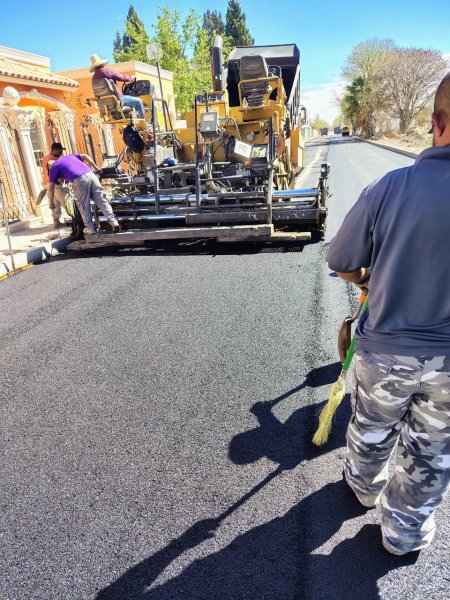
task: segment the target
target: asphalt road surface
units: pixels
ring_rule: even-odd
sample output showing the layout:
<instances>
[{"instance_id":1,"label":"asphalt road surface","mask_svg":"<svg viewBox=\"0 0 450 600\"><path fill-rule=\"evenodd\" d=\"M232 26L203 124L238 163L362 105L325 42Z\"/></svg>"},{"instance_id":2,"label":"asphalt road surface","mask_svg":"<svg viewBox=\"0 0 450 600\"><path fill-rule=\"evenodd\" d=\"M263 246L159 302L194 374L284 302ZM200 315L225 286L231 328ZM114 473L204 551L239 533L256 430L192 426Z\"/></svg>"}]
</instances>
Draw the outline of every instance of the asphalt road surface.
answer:
<instances>
[{"instance_id":1,"label":"asphalt road surface","mask_svg":"<svg viewBox=\"0 0 450 600\"><path fill-rule=\"evenodd\" d=\"M330 273L325 262L326 247L321 243L282 247L225 246L203 243L65 256L30 269L0 284L1 396L0 410L1 544L0 599L147 600L186 599L190 600L401 599L443 600L449 597L449 501L438 513L438 532L432 547L413 559L390 556L381 547L378 511L361 508L341 480L345 428L350 413L348 396L339 411L330 442L321 451L310 444L318 413L339 370L336 336L340 323L355 302L355 291ZM331 164L331 192L327 237L331 237L365 185L388 170L413 163L411 159L354 140L330 136L309 144L303 181L316 177L318 164L326 157Z\"/></svg>"}]
</instances>

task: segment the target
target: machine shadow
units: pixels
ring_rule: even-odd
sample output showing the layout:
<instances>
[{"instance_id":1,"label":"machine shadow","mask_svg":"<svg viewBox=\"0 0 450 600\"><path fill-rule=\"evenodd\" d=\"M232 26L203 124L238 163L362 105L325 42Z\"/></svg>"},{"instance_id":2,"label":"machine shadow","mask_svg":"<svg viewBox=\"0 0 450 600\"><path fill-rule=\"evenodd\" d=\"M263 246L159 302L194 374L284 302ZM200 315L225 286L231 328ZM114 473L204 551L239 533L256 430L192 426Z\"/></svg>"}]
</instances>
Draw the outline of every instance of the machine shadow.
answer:
<instances>
[{"instance_id":1,"label":"machine shadow","mask_svg":"<svg viewBox=\"0 0 450 600\"><path fill-rule=\"evenodd\" d=\"M240 465L252 463L264 457L279 465L280 469L287 470L293 469L303 461L311 459L323 453L336 449L344 444L344 434L351 412L348 394L336 414L330 439L323 448L318 448L310 442L318 424L318 415L328 397L329 386L338 379L341 368L340 361L332 364L311 370L301 384L285 393L271 400L257 402L249 409L255 416L258 422L258 426L236 435L231 441L229 447L229 458L236 464ZM319 405L315 404L306 405L293 412L291 416L284 422L279 421L272 411L277 404L296 393L306 388L317 388L325 385L323 402Z\"/></svg>"},{"instance_id":2,"label":"machine shadow","mask_svg":"<svg viewBox=\"0 0 450 600\"><path fill-rule=\"evenodd\" d=\"M272 253L302 253L306 245L317 243L313 241L308 242L274 243L219 243L211 240L172 242L168 241L153 243L144 246L128 247L117 247L88 250L78 252L70 251L56 256L51 260L70 260L88 258L118 257L116 258L135 256L213 256L229 256L250 255Z\"/></svg>"},{"instance_id":3,"label":"machine shadow","mask_svg":"<svg viewBox=\"0 0 450 600\"><path fill-rule=\"evenodd\" d=\"M235 538L232 542L218 551L193 561L173 578L157 583L158 577L183 553L214 537L219 526L225 527L224 518L230 514L230 509L218 517L197 522L175 540L126 572L110 585L98 593L97 600L167 600L177 598L188 598L192 600L234 600L238 598L254 598L260 600L312 598L339 600L358 598L363 590L365 600L378 600L377 581L391 570L410 564L417 558L393 557L381 548L379 526L366 525L353 537L338 544L329 555L312 553L338 532L344 522L361 516L367 510L359 505L343 481L338 481L327 485L307 497L283 515L249 530ZM329 507L319 523L313 521L318 507Z\"/></svg>"}]
</instances>

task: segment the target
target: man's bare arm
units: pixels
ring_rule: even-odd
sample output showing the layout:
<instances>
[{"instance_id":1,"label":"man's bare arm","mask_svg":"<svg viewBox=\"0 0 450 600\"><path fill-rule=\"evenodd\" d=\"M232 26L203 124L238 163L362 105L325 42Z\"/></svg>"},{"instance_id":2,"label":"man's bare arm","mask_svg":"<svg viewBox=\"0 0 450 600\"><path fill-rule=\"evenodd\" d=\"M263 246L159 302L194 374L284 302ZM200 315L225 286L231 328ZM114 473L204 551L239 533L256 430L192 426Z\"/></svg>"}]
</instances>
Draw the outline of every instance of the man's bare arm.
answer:
<instances>
[{"instance_id":1,"label":"man's bare arm","mask_svg":"<svg viewBox=\"0 0 450 600\"><path fill-rule=\"evenodd\" d=\"M366 294L368 290L368 284L370 276L370 269L362 267L352 272L336 272L337 275L342 279L356 285Z\"/></svg>"},{"instance_id":2,"label":"man's bare arm","mask_svg":"<svg viewBox=\"0 0 450 600\"><path fill-rule=\"evenodd\" d=\"M81 159L91 168L96 172L98 172L101 170L99 166L93 161L89 155L85 154L80 154Z\"/></svg>"},{"instance_id":3,"label":"man's bare arm","mask_svg":"<svg viewBox=\"0 0 450 600\"><path fill-rule=\"evenodd\" d=\"M47 184L47 190L49 202L49 208L52 209L54 208L54 199L55 183L51 183L51 182Z\"/></svg>"}]
</instances>

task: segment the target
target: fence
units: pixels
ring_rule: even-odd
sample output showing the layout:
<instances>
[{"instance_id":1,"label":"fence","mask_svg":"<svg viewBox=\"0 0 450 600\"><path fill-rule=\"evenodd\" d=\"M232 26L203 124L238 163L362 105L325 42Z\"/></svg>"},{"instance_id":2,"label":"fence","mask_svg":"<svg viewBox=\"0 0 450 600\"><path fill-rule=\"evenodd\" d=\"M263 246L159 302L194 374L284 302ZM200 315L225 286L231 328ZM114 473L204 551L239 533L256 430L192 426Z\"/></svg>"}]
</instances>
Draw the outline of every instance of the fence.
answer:
<instances>
[{"instance_id":1,"label":"fence","mask_svg":"<svg viewBox=\"0 0 450 600\"><path fill-rule=\"evenodd\" d=\"M0 222L3 222L4 216L4 211L6 211L6 216L9 221L15 221L25 218L33 208L33 200L30 182L27 176L27 171L22 150L17 132L11 125L6 115L2 114L0 117L0 177L3 181L3 206L0 206Z\"/></svg>"},{"instance_id":2,"label":"fence","mask_svg":"<svg viewBox=\"0 0 450 600\"><path fill-rule=\"evenodd\" d=\"M3 191L6 216L10 222L26 219L33 215L38 216L42 214L36 203L40 188L43 183L41 160L48 153L51 143L60 142L68 153L86 153L100 166L105 155L117 155L122 151L124 144L119 127L112 124L104 124L100 116L95 114L79 117L72 111L48 111L40 107L33 107L31 111L27 111L26 142L20 124L6 112L0 111L0 175L3 180ZM0 206L0 224L3 220L3 210Z\"/></svg>"}]
</instances>

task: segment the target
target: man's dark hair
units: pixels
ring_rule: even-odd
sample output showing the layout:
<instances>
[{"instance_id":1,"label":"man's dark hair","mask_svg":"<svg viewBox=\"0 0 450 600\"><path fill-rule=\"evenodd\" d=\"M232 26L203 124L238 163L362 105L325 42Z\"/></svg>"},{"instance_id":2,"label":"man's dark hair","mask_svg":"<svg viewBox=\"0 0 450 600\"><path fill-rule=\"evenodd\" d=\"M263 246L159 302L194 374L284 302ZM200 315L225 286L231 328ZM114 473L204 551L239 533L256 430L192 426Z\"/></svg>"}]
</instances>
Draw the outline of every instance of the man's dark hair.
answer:
<instances>
[{"instance_id":1,"label":"man's dark hair","mask_svg":"<svg viewBox=\"0 0 450 600\"><path fill-rule=\"evenodd\" d=\"M439 85L436 92L434 103L434 111L435 113L444 117L446 121L450 123L450 71L443 79Z\"/></svg>"}]
</instances>

